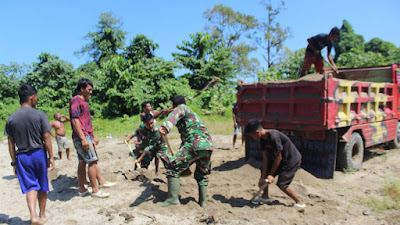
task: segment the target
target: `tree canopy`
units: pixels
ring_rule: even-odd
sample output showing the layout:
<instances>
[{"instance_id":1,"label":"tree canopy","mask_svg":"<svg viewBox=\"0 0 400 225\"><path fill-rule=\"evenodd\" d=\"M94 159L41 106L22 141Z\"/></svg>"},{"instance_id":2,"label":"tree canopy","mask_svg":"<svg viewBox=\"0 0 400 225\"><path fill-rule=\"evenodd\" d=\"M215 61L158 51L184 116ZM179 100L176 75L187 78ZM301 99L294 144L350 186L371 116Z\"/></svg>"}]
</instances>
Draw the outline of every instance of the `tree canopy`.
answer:
<instances>
[{"instance_id":1,"label":"tree canopy","mask_svg":"<svg viewBox=\"0 0 400 225\"><path fill-rule=\"evenodd\" d=\"M76 53L82 55L87 54L95 61L99 63L105 57L116 54L119 50L123 50L126 33L121 30L122 22L118 19L113 16L112 13L101 13L100 20L96 26L96 32L90 32L83 37L90 42L86 45L79 51Z\"/></svg>"},{"instance_id":2,"label":"tree canopy","mask_svg":"<svg viewBox=\"0 0 400 225\"><path fill-rule=\"evenodd\" d=\"M78 79L85 76L94 82L94 91L90 105L92 113L96 116L109 118L136 114L141 111L140 104L144 101L150 101L155 108L168 106L170 97L179 94L190 97L206 86L215 75L220 78L220 82L189 103L195 107L216 112L230 111L231 104L235 99L235 79L247 73L255 75L259 81L287 79L296 79L302 67L305 48L293 51L284 46L284 42L290 35L288 28L281 28L277 15L285 8L282 0L279 5L272 5L272 1L262 1L267 13L267 19L259 19L234 10L228 6L218 5L204 12L209 32L195 32L176 46L176 51L172 53L173 60L169 61L157 56L156 52L160 45L143 34L135 34L127 46L124 38L128 33L122 30L122 22L110 13L102 13L96 26L96 31L83 36L89 42L79 50L79 54L89 55L91 60L75 69L70 63L48 52L41 53L31 65L14 63L7 65L0 65L0 110L11 108L6 104L15 104L17 98L17 90L22 83L29 83L38 89L39 101L38 107L45 111L68 108L69 102L73 95ZM340 38L334 42L336 64L341 67L354 67L384 65L400 61L400 49L393 44L376 37L364 43L363 36L355 33L349 22L344 20L342 25ZM255 48L253 40L264 53L267 64L264 68L257 59L250 57Z\"/></svg>"},{"instance_id":3,"label":"tree canopy","mask_svg":"<svg viewBox=\"0 0 400 225\"><path fill-rule=\"evenodd\" d=\"M210 34L198 32L190 35L191 41L182 41L182 45L177 45L177 49L182 52L173 53L173 58L185 68L192 72L183 76L189 80L189 86L195 89L200 90L210 82L212 76L216 76L220 78L222 83L226 83L229 79L234 78L235 74L234 72L236 68L232 61L232 55L229 47L226 47L224 43L218 42L218 40L212 40Z\"/></svg>"}]
</instances>

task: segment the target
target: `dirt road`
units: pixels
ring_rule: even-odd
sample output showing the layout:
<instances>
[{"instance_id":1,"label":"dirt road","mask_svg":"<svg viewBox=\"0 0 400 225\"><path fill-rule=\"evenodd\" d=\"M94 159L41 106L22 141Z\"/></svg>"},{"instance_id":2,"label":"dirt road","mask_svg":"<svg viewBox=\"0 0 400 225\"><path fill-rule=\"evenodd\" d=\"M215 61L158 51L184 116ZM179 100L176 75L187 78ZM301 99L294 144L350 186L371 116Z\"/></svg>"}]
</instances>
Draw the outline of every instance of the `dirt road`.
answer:
<instances>
[{"instance_id":1,"label":"dirt road","mask_svg":"<svg viewBox=\"0 0 400 225\"><path fill-rule=\"evenodd\" d=\"M159 174L154 175L154 164L147 170L133 171L133 159L128 156L129 152L122 139L102 139L98 149L100 160L99 165L103 175L107 180L117 182L118 186L105 190L112 195L107 199L96 199L89 196L85 197L78 197L76 172L77 162L75 150L72 150L72 160L56 160L56 169L50 173L51 190L48 195L48 211L51 217L48 224L189 224L329 224L400 224L400 213L393 211L378 213L359 202L363 199L381 195L381 191L387 180L393 178L399 179L400 163L400 150L386 151L379 155L375 155L364 162L362 169L354 173L335 172L334 179L330 180L317 179L303 170L299 170L291 186L307 205L306 209L298 209L291 207L293 202L274 185L270 185L271 205L252 204L248 201L258 189L256 185L259 178L259 170L253 166L244 162L244 149L230 150L232 136L214 135L215 149L212 158L212 172L209 186L207 208L203 209L197 204L198 196L197 186L193 177L181 178L180 206L163 208L154 203L165 200L167 188L163 165ZM21 193L17 179L13 174L6 141L0 143L0 195L2 200L0 206L0 224L29 224L29 214L24 197ZM177 138L170 141L176 150L179 143ZM55 154L57 146L53 143Z\"/></svg>"}]
</instances>

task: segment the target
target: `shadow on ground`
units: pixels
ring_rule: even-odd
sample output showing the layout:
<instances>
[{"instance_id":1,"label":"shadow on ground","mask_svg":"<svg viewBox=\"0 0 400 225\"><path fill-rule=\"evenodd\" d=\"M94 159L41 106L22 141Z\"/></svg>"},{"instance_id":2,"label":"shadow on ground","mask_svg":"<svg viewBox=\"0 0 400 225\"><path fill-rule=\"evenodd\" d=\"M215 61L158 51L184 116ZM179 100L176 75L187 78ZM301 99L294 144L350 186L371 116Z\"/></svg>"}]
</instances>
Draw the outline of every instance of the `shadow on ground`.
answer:
<instances>
[{"instance_id":1,"label":"shadow on ground","mask_svg":"<svg viewBox=\"0 0 400 225\"><path fill-rule=\"evenodd\" d=\"M0 213L0 224L4 224L17 225L29 225L31 220L25 221L18 217L11 217L10 219L9 215L4 214ZM28 210L27 208L26 210Z\"/></svg>"},{"instance_id":2,"label":"shadow on ground","mask_svg":"<svg viewBox=\"0 0 400 225\"><path fill-rule=\"evenodd\" d=\"M7 180L12 180L17 178L17 176L15 175L10 175L6 176L3 176L2 179Z\"/></svg>"},{"instance_id":3,"label":"shadow on ground","mask_svg":"<svg viewBox=\"0 0 400 225\"><path fill-rule=\"evenodd\" d=\"M214 171L227 171L237 169L241 167L246 164L248 164L255 168L261 168L261 165L262 163L258 161L251 158L250 159L246 161L244 156L241 158L234 161L230 161L222 163L221 165L217 166L212 169Z\"/></svg>"},{"instance_id":4,"label":"shadow on ground","mask_svg":"<svg viewBox=\"0 0 400 225\"><path fill-rule=\"evenodd\" d=\"M79 195L78 192L78 183L77 178L74 177L72 178L65 175L59 175L57 178L51 181L51 184L54 190L50 191L48 194L48 198L50 201L54 201L58 200L63 201L68 201L75 197Z\"/></svg>"}]
</instances>

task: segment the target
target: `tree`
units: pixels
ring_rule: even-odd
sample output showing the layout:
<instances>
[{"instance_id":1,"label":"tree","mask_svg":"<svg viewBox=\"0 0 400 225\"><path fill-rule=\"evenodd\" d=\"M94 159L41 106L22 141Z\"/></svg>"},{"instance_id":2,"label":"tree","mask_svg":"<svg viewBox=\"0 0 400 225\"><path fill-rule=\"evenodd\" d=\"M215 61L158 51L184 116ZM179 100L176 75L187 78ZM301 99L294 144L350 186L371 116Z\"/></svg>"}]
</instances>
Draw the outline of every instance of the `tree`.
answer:
<instances>
[{"instance_id":1,"label":"tree","mask_svg":"<svg viewBox=\"0 0 400 225\"><path fill-rule=\"evenodd\" d=\"M395 63L400 64L400 47L398 48L396 48L389 51L389 56L387 58L387 62L390 63Z\"/></svg>"},{"instance_id":2,"label":"tree","mask_svg":"<svg viewBox=\"0 0 400 225\"><path fill-rule=\"evenodd\" d=\"M221 42L225 43L227 47L232 47L240 38L244 34L257 26L257 20L253 16L240 13L241 12L234 12L232 8L222 5L215 5L212 10L208 9L203 14L210 24L205 27L210 32L213 39L216 39Z\"/></svg>"},{"instance_id":3,"label":"tree","mask_svg":"<svg viewBox=\"0 0 400 225\"><path fill-rule=\"evenodd\" d=\"M139 34L134 37L131 41L129 46L125 48L125 54L124 52L125 57L127 60L131 60L132 64L136 64L137 63L142 59L146 58L147 59L153 58L155 56L154 51L160 46L156 43L153 43L153 40L149 39L144 35L143 34Z\"/></svg>"},{"instance_id":4,"label":"tree","mask_svg":"<svg viewBox=\"0 0 400 225\"><path fill-rule=\"evenodd\" d=\"M334 41L335 56L333 60L337 61L341 54L348 52L352 49L354 48L360 50L360 51L364 51L364 39L362 35L357 35L350 24L347 20L343 20L343 24L340 30L340 35L338 39Z\"/></svg>"},{"instance_id":5,"label":"tree","mask_svg":"<svg viewBox=\"0 0 400 225\"><path fill-rule=\"evenodd\" d=\"M282 55L282 59L278 60L280 61L272 67L265 71L260 71L258 74L258 80L261 81L275 80L290 79L297 79L302 69L304 58L305 48L300 49L293 52L286 48L285 52ZM313 68L312 71L315 72L315 68Z\"/></svg>"},{"instance_id":6,"label":"tree","mask_svg":"<svg viewBox=\"0 0 400 225\"><path fill-rule=\"evenodd\" d=\"M396 49L396 45L390 42L381 40L380 38L374 38L369 41L365 43L365 52L367 52L380 53L382 56L387 57Z\"/></svg>"},{"instance_id":7,"label":"tree","mask_svg":"<svg viewBox=\"0 0 400 225\"><path fill-rule=\"evenodd\" d=\"M140 103L145 100L151 101L155 108L162 103L168 102L170 97L169 92L165 92L165 82L183 90L191 89L188 85L185 89L181 83L176 81L174 74L174 69L178 67L174 61L166 61L161 58L156 57L150 58L143 58L137 64L132 65L130 60L126 61L121 55L113 55L102 61L100 67L95 71L94 76L95 93L93 99L94 103L99 104L100 111L95 113L101 113L100 116L111 118L124 115L124 114L131 115L135 113L139 113L141 109Z\"/></svg>"},{"instance_id":8,"label":"tree","mask_svg":"<svg viewBox=\"0 0 400 225\"><path fill-rule=\"evenodd\" d=\"M342 67L354 68L352 67L361 67L372 66L385 65L385 57L383 57L381 53L367 52L363 52L365 51L355 48L354 48L349 51L341 54L336 63Z\"/></svg>"},{"instance_id":9,"label":"tree","mask_svg":"<svg viewBox=\"0 0 400 225\"><path fill-rule=\"evenodd\" d=\"M242 37L249 36L250 32L257 26L257 19L250 15L243 14L239 12L235 12L232 8L222 5L215 5L213 9L206 10L203 14L207 20L206 29L211 35L212 39L224 43L226 47L230 48L233 56L234 63L237 67L237 73L245 75L253 72L259 61L254 58L249 59L249 53L257 49L245 43Z\"/></svg>"},{"instance_id":10,"label":"tree","mask_svg":"<svg viewBox=\"0 0 400 225\"><path fill-rule=\"evenodd\" d=\"M46 52L45 52L38 56L39 63L34 63L34 67L32 72L27 74L25 78L26 82L35 87L38 91L39 98L41 103L41 106L46 107L57 107L62 108L67 106L72 96L73 91L76 84L76 78L74 69L72 65L66 61L60 60L58 56L52 55Z\"/></svg>"},{"instance_id":11,"label":"tree","mask_svg":"<svg viewBox=\"0 0 400 225\"><path fill-rule=\"evenodd\" d=\"M235 73L236 67L232 62L232 55L230 49L224 46L226 44L211 39L211 36L207 33L202 33L198 32L195 34L190 34L191 40L189 41L183 41L182 45L177 45L177 47L182 53L172 53L175 60L185 68L190 70L192 73L184 75L189 81L190 86L194 89L201 90L212 78L212 76L216 76L220 78L222 83L227 83L229 79L234 78L236 74Z\"/></svg>"},{"instance_id":12,"label":"tree","mask_svg":"<svg viewBox=\"0 0 400 225\"><path fill-rule=\"evenodd\" d=\"M18 94L18 90L22 82L22 78L24 77L26 73L30 72L31 68L28 65L24 64L20 64L13 62L12 62L8 65L6 65L0 64L0 100L3 101L7 98L16 98Z\"/></svg>"},{"instance_id":13,"label":"tree","mask_svg":"<svg viewBox=\"0 0 400 225\"><path fill-rule=\"evenodd\" d=\"M263 49L266 53L262 55L264 59L267 63L268 68L272 67L275 62L276 57L277 57L284 46L283 45L286 39L290 37L290 31L289 27L283 28L281 26L277 19L277 17L284 9L285 4L283 0L276 6L272 4L271 0L265 0L260 3L265 7L267 13L267 17L265 21L259 24L257 33L253 37L257 45Z\"/></svg>"},{"instance_id":14,"label":"tree","mask_svg":"<svg viewBox=\"0 0 400 225\"><path fill-rule=\"evenodd\" d=\"M90 32L83 37L91 42L86 45L78 52L75 53L81 55L87 54L95 61L99 64L102 59L109 56L117 54L118 51L123 49L126 32L123 31L119 28L122 26L122 22L114 17L111 13L101 13L100 20L96 26L96 32Z\"/></svg>"}]
</instances>

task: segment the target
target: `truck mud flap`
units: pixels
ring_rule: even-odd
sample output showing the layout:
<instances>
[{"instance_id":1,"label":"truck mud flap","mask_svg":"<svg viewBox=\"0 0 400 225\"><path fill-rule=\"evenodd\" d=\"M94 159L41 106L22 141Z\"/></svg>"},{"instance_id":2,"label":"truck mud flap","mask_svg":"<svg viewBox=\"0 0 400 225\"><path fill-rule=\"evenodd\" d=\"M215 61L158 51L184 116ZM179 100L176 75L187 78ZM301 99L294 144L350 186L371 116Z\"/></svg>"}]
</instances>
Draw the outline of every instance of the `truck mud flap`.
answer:
<instances>
[{"instance_id":1,"label":"truck mud flap","mask_svg":"<svg viewBox=\"0 0 400 225\"><path fill-rule=\"evenodd\" d=\"M333 178L336 165L337 136L337 130L329 130L326 134L326 140L315 140L305 139L299 136L289 136L300 152L302 156L302 163L301 167L312 174L316 177L320 178L329 179Z\"/></svg>"},{"instance_id":2,"label":"truck mud flap","mask_svg":"<svg viewBox=\"0 0 400 225\"><path fill-rule=\"evenodd\" d=\"M251 137L250 136L246 136L245 141L245 159L246 161L250 159L251 158L257 161L262 162L263 158L261 151L260 142L255 140Z\"/></svg>"},{"instance_id":3,"label":"truck mud flap","mask_svg":"<svg viewBox=\"0 0 400 225\"><path fill-rule=\"evenodd\" d=\"M305 139L299 136L288 136L296 146L300 152L302 156L302 163L301 167L316 177L320 178L329 179L333 178L334 173L336 165L337 134L338 133L334 130L327 131L326 140L315 140ZM248 136L245 138L246 143L245 150L245 157L246 161L251 158L257 161L262 162L262 154L260 150L260 146L259 141L257 141Z\"/></svg>"}]
</instances>

